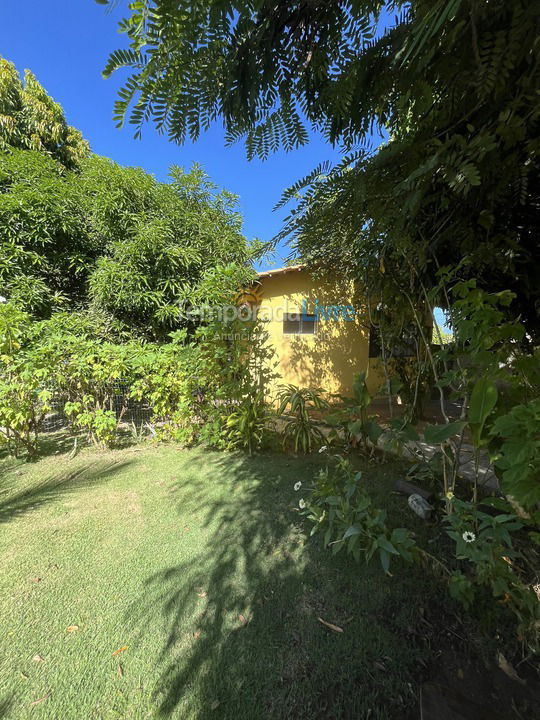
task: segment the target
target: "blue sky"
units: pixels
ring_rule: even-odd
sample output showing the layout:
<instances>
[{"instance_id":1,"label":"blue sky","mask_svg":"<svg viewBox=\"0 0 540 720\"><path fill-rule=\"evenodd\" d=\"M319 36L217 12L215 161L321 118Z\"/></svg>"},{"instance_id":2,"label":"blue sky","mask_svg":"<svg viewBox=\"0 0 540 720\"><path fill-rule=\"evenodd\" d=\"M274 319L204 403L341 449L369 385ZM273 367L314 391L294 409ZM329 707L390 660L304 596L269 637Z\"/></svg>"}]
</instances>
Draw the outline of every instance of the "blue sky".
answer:
<instances>
[{"instance_id":1,"label":"blue sky","mask_svg":"<svg viewBox=\"0 0 540 720\"><path fill-rule=\"evenodd\" d=\"M91 0L25 0L10 3L2 0L2 19L0 23L0 54L15 64L20 72L27 68L31 69L51 96L63 106L69 123L81 130L95 152L111 158L120 164L140 166L161 180L166 180L169 166L175 164L188 167L195 161L201 163L214 182L240 196L240 208L245 220L244 231L247 236L270 240L278 231L286 211L276 213L271 210L285 188L308 173L322 160L336 160L339 154L319 136L312 133L310 144L291 153L278 152L265 161L247 161L243 144L225 147L223 129L216 125L197 142L179 146L158 135L150 123L144 130L142 140L133 140L133 130L128 126L121 130L116 128L111 117L117 90L126 76L122 75L106 80L101 77L101 72L111 51L125 44L125 37L117 32L118 20L126 14L127 2L122 2L111 12ZM279 265L287 253L287 248L279 248L276 261Z\"/></svg>"}]
</instances>

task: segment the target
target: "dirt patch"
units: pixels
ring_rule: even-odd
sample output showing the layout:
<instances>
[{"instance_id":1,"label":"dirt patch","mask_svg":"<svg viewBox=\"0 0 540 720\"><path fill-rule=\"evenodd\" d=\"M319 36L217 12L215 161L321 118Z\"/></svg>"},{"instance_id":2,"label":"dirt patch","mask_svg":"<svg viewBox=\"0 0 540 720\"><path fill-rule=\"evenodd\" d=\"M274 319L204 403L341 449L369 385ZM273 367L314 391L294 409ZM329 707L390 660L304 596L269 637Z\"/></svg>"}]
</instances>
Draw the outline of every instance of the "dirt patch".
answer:
<instances>
[{"instance_id":1,"label":"dirt patch","mask_svg":"<svg viewBox=\"0 0 540 720\"><path fill-rule=\"evenodd\" d=\"M466 624L456 615L440 613L440 608L431 607L421 614L421 619L411 631L411 641L417 645L424 645L431 659L424 667L419 667L417 681L414 689L418 699L417 705L403 720L534 720L540 718L540 669L533 658L523 656L520 646L507 640L504 644L507 657L498 654L494 641L488 655L481 635L475 635L474 622L467 620Z\"/></svg>"},{"instance_id":2,"label":"dirt patch","mask_svg":"<svg viewBox=\"0 0 540 720\"><path fill-rule=\"evenodd\" d=\"M540 691L540 684L531 666L526 664L518 665L520 672L519 679L513 679L495 663L484 663L473 655L465 656L454 649L445 649L431 668L431 678L421 686L420 693L421 715L422 720L507 720L525 718L529 720L539 717Z\"/></svg>"}]
</instances>

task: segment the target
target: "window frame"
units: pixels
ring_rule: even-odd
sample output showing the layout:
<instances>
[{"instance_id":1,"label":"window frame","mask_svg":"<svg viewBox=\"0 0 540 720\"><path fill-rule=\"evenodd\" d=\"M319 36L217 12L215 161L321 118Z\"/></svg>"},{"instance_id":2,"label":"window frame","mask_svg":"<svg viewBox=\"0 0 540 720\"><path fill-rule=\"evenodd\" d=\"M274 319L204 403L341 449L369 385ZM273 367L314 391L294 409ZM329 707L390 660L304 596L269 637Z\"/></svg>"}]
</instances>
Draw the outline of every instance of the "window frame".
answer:
<instances>
[{"instance_id":1,"label":"window frame","mask_svg":"<svg viewBox=\"0 0 540 720\"><path fill-rule=\"evenodd\" d=\"M282 323L283 336L313 336L318 334L318 318L316 314L310 313L307 314L302 311L284 313ZM285 332L285 322L298 322L298 331L294 332ZM304 323L305 323L313 327L313 332L303 332ZM295 321L291 320L289 316L295 316ZM307 320L307 318L313 318L313 320Z\"/></svg>"}]
</instances>

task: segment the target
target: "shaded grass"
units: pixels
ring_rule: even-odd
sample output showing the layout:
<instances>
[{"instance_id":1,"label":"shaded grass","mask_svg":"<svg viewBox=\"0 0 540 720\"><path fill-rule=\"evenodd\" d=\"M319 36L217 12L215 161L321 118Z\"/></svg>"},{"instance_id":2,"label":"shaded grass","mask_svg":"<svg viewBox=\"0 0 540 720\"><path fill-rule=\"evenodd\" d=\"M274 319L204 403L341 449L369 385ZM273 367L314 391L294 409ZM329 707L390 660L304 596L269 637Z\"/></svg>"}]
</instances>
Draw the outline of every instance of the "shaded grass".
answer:
<instances>
[{"instance_id":1,"label":"shaded grass","mask_svg":"<svg viewBox=\"0 0 540 720\"><path fill-rule=\"evenodd\" d=\"M404 718L417 704L419 675L430 654L414 629L420 609L438 590L420 569L397 568L393 578L385 578L379 568L356 565L344 555L333 557L316 540L308 541L292 485L299 479L307 486L324 460L320 457L296 458L274 455L254 457L168 447L141 447L102 453L86 449L71 461L65 454L28 465L1 464L0 497L0 717L81 718L293 718ZM364 476L373 496L399 518L404 501L389 494L400 466L392 464L368 469ZM334 633L319 622L318 617L343 627L344 633Z\"/></svg>"}]
</instances>

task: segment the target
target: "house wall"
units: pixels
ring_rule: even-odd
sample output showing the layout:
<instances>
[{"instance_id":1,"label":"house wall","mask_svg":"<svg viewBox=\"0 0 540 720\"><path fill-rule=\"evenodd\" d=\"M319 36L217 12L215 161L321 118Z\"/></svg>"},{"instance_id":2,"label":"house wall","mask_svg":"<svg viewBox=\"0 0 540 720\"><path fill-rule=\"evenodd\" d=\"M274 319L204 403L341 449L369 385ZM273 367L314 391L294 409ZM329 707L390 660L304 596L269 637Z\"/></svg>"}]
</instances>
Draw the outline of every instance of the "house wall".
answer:
<instances>
[{"instance_id":1,"label":"house wall","mask_svg":"<svg viewBox=\"0 0 540 720\"><path fill-rule=\"evenodd\" d=\"M274 384L289 383L301 386L319 387L330 393L351 394L354 375L359 372L368 370L367 385L372 394L379 389L384 379L379 360L369 360L369 326L365 304L354 292L351 283L335 279L324 281L312 278L307 270L302 269L260 278L262 299L259 308L259 316L267 320L265 327L269 335L269 341L276 353L278 378ZM303 299L307 300L307 312L312 313L317 299L320 305L331 305L354 306L355 312L353 320L320 318L314 335L286 335L283 331L283 313L301 312Z\"/></svg>"}]
</instances>

